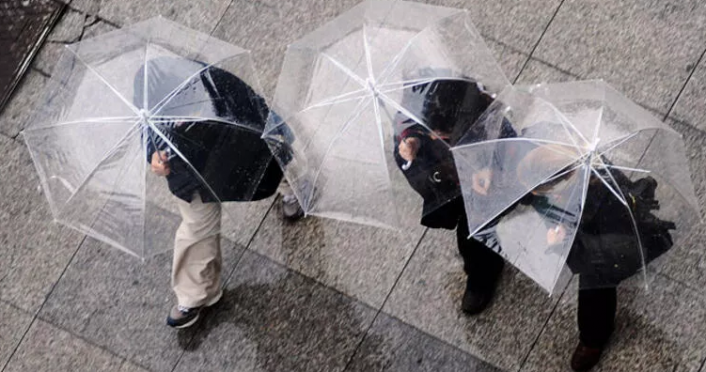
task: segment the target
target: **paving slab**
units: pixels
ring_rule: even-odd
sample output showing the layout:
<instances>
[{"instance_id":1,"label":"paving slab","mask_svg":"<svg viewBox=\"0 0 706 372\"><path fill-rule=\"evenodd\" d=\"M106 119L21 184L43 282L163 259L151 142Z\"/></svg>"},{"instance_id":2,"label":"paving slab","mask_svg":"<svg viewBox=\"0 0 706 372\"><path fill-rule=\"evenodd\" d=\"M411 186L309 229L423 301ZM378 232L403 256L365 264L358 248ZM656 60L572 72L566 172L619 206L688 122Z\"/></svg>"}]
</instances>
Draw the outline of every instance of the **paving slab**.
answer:
<instances>
[{"instance_id":1,"label":"paving slab","mask_svg":"<svg viewBox=\"0 0 706 372\"><path fill-rule=\"evenodd\" d=\"M87 25L85 26L85 30L83 35L83 39L86 39L100 35L104 33L112 31L117 29L116 27L99 19L93 18L89 18L87 21Z\"/></svg>"},{"instance_id":2,"label":"paving slab","mask_svg":"<svg viewBox=\"0 0 706 372\"><path fill-rule=\"evenodd\" d=\"M346 371L357 372L379 371L394 372L501 372L501 370L483 361L398 320L386 314L380 313L373 325L366 335L364 340Z\"/></svg>"},{"instance_id":3,"label":"paving slab","mask_svg":"<svg viewBox=\"0 0 706 372\"><path fill-rule=\"evenodd\" d=\"M4 302L0 302L0 329L3 329L0 333L0 367L6 364L13 352L20 342L23 336L30 325L33 317L29 314Z\"/></svg>"},{"instance_id":4,"label":"paving slab","mask_svg":"<svg viewBox=\"0 0 706 372\"><path fill-rule=\"evenodd\" d=\"M63 277L39 314L41 318L65 329L69 329L77 335L153 371L171 371L181 353L178 333L166 326L165 320L169 310L176 302L170 286L171 254L163 254L143 262L91 238L87 238ZM229 273L242 252L243 247L223 241L224 275Z\"/></svg>"},{"instance_id":5,"label":"paving slab","mask_svg":"<svg viewBox=\"0 0 706 372\"><path fill-rule=\"evenodd\" d=\"M492 1L473 0L469 1L457 0L423 0L424 3L468 10L476 28L483 34L508 44L524 52L529 53L538 40L543 30L560 2L559 0L544 1L536 0L519 2L510 0ZM299 8L305 12L314 13L320 12L324 9L329 9L328 0L315 0L304 2L295 1L259 0L263 4L273 7L292 8ZM339 14L358 3L338 0L334 2Z\"/></svg>"},{"instance_id":6,"label":"paving slab","mask_svg":"<svg viewBox=\"0 0 706 372\"><path fill-rule=\"evenodd\" d=\"M678 0L653 1L625 0L606 2L598 0L566 0L535 51L534 56L584 78L602 78L634 100L661 113L666 113L704 49L703 41L706 36L706 4L697 0L682 1Z\"/></svg>"},{"instance_id":7,"label":"paving slab","mask_svg":"<svg viewBox=\"0 0 706 372\"><path fill-rule=\"evenodd\" d=\"M0 165L0 170L3 180L0 184L0 223L0 252L3 258L0 262L0 298L32 314L37 311L66 266L80 243L82 235L54 223L48 204L41 190L38 179L28 152L22 143L0 136L0 151L3 161Z\"/></svg>"},{"instance_id":8,"label":"paving slab","mask_svg":"<svg viewBox=\"0 0 706 372\"><path fill-rule=\"evenodd\" d=\"M468 9L475 26L482 34L512 46L529 55L534 45L538 42L541 35L561 1L557 0L543 1L539 0L521 1L504 0L496 1L470 0L432 0L424 2L451 7Z\"/></svg>"},{"instance_id":9,"label":"paving slab","mask_svg":"<svg viewBox=\"0 0 706 372\"><path fill-rule=\"evenodd\" d=\"M616 318L616 330L599 364L593 371L629 372L636 371L654 372L673 371L698 371L706 355L706 340L703 336L706 316L703 296L670 279L660 276L654 281L650 292L629 288L619 289L618 300L618 314ZM554 313L521 371L526 372L538 371L547 372L568 370L570 357L578 341L578 332L576 324L576 303L578 291L574 284L562 299L556 312Z\"/></svg>"},{"instance_id":10,"label":"paving slab","mask_svg":"<svg viewBox=\"0 0 706 372\"><path fill-rule=\"evenodd\" d=\"M0 4L0 48L3 52L0 56L0 112L11 97L12 93L30 65L32 59L35 55L53 25L60 16L65 8L65 4L49 0L38 0L36 1L5 1Z\"/></svg>"},{"instance_id":11,"label":"paving slab","mask_svg":"<svg viewBox=\"0 0 706 372\"><path fill-rule=\"evenodd\" d=\"M462 270L462 260L458 254L454 232L430 229L427 233L391 294L382 310L409 324L494 365L504 370L516 370L535 339L539 334L557 299L550 297L529 279L508 265L504 271L495 298L487 310L476 316L467 316L460 311L461 298L465 289L466 277Z\"/></svg>"},{"instance_id":12,"label":"paving slab","mask_svg":"<svg viewBox=\"0 0 706 372\"><path fill-rule=\"evenodd\" d=\"M512 82L519 75L524 64L528 57L528 54L521 52L514 48L505 44L497 42L492 40L486 39L486 43L496 59L501 66L509 81Z\"/></svg>"},{"instance_id":13,"label":"paving slab","mask_svg":"<svg viewBox=\"0 0 706 372\"><path fill-rule=\"evenodd\" d=\"M686 123L702 131L706 131L706 99L703 98L706 97L706 61L702 60L687 83L674 108L671 117L676 120Z\"/></svg>"},{"instance_id":14,"label":"paving slab","mask_svg":"<svg viewBox=\"0 0 706 372\"><path fill-rule=\"evenodd\" d=\"M210 34L213 30L232 1L228 0L201 0L181 1L161 0L157 1L147 0L133 0L129 1L119 0L101 0L99 4L91 3L80 4L81 8L89 10L100 17L115 24L122 25L130 25L159 15L193 29Z\"/></svg>"},{"instance_id":15,"label":"paving slab","mask_svg":"<svg viewBox=\"0 0 706 372\"><path fill-rule=\"evenodd\" d=\"M276 84L281 68L286 46L295 41L359 2L358 0L337 0L333 1L302 2L288 1L261 2L257 1L245 2L236 2L226 11L220 24L213 32L213 36L250 50L259 74L261 84L268 100L273 96Z\"/></svg>"},{"instance_id":16,"label":"paving slab","mask_svg":"<svg viewBox=\"0 0 706 372\"><path fill-rule=\"evenodd\" d=\"M50 75L52 73L54 66L63 52L66 45L77 42L81 38L86 22L87 15L68 7L59 21L49 34L46 41L42 46L37 55L32 62L32 67Z\"/></svg>"},{"instance_id":17,"label":"paving slab","mask_svg":"<svg viewBox=\"0 0 706 372\"><path fill-rule=\"evenodd\" d=\"M38 319L33 324L14 355L4 370L8 372L19 372L30 371L37 372L62 371L111 372L115 371L122 372L147 372L147 371L81 339L69 333Z\"/></svg>"},{"instance_id":18,"label":"paving slab","mask_svg":"<svg viewBox=\"0 0 706 372\"><path fill-rule=\"evenodd\" d=\"M702 225L694 228L690 236L681 238L685 240L678 241L672 249L652 265L658 271L676 280L684 283L696 291L706 294L706 226ZM706 210L706 168L702 165L706 163L706 154L703 149L706 145L706 133L684 123L670 119L666 122L682 135L686 145L686 155L689 160L692 181L702 212Z\"/></svg>"},{"instance_id":19,"label":"paving slab","mask_svg":"<svg viewBox=\"0 0 706 372\"><path fill-rule=\"evenodd\" d=\"M375 316L375 310L276 264L263 256L248 251L244 255L227 286L222 302L215 306L187 349L175 371L301 371L342 371Z\"/></svg>"},{"instance_id":20,"label":"paving slab","mask_svg":"<svg viewBox=\"0 0 706 372\"><path fill-rule=\"evenodd\" d=\"M573 75L567 71L561 70L544 62L531 57L530 59L518 78L516 84L525 85L532 84L565 82L569 81L580 80L577 76Z\"/></svg>"},{"instance_id":21,"label":"paving slab","mask_svg":"<svg viewBox=\"0 0 706 372\"><path fill-rule=\"evenodd\" d=\"M283 222L281 204L278 202L269 214L249 248L275 261L376 308L380 307L425 230L421 226L404 234L389 230L317 217L308 217L295 223Z\"/></svg>"},{"instance_id":22,"label":"paving slab","mask_svg":"<svg viewBox=\"0 0 706 372\"><path fill-rule=\"evenodd\" d=\"M0 113L0 133L13 138L17 136L20 132L28 126L33 110L47 86L49 79L39 72L35 70L30 69L21 80L11 99Z\"/></svg>"}]
</instances>

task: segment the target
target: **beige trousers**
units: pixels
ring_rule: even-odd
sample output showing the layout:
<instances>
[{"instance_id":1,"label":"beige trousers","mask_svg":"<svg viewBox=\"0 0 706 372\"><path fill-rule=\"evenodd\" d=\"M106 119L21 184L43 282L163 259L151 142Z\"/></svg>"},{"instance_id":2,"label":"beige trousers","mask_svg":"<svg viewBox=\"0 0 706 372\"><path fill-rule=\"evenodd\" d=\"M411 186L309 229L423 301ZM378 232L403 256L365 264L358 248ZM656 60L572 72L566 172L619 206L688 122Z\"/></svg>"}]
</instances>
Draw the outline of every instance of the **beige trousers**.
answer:
<instances>
[{"instance_id":1,"label":"beige trousers","mask_svg":"<svg viewBox=\"0 0 706 372\"><path fill-rule=\"evenodd\" d=\"M222 258L220 244L221 207L219 203L203 203L198 193L195 193L190 204L177 198L182 221L176 233L172 272L172 286L178 300L178 305L191 308L202 306L219 295L221 288L221 280Z\"/></svg>"}]
</instances>

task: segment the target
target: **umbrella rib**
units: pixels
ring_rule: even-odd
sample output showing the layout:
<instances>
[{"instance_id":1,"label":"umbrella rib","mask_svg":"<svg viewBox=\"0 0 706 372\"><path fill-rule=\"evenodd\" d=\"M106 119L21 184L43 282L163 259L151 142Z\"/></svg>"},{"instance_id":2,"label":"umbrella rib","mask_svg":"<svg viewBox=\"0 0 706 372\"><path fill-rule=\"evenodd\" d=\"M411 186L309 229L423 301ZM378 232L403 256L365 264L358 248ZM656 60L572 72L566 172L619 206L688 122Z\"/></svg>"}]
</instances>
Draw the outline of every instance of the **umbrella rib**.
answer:
<instances>
[{"instance_id":1,"label":"umbrella rib","mask_svg":"<svg viewBox=\"0 0 706 372\"><path fill-rule=\"evenodd\" d=\"M637 240L638 245L638 249L642 263L642 269L646 268L646 260L644 256L642 241L640 235L639 229L633 214L632 210L629 205L625 200L624 195L622 201L625 206L630 216L630 220ZM617 185L617 182L610 171L606 169L606 172L612 181ZM643 270L643 278L646 288L647 286L647 275L645 270ZM618 192L622 195L622 191L618 188ZM600 158L599 160L603 165L604 163ZM603 181L602 177L598 177L602 179Z\"/></svg>"},{"instance_id":2,"label":"umbrella rib","mask_svg":"<svg viewBox=\"0 0 706 372\"><path fill-rule=\"evenodd\" d=\"M610 164L604 164L604 167L609 168L614 168L619 170L623 170L627 171L645 173L651 173L651 171L649 170L637 168L628 167L612 165Z\"/></svg>"},{"instance_id":3,"label":"umbrella rib","mask_svg":"<svg viewBox=\"0 0 706 372\"><path fill-rule=\"evenodd\" d=\"M601 139L598 137L602 122L603 119L602 119L604 111L604 106L600 107L599 115L596 126L593 136L591 144L593 146L597 146L597 145L596 141ZM601 101L605 102L605 90L603 90L603 100Z\"/></svg>"},{"instance_id":4,"label":"umbrella rib","mask_svg":"<svg viewBox=\"0 0 706 372\"><path fill-rule=\"evenodd\" d=\"M321 55L325 57L330 61L343 72L347 75L353 79L363 87L367 87L367 85L365 81L352 71L335 59L328 54L329 53L322 52Z\"/></svg>"},{"instance_id":5,"label":"umbrella rib","mask_svg":"<svg viewBox=\"0 0 706 372\"><path fill-rule=\"evenodd\" d=\"M367 28L365 24L363 24L363 40L364 50L366 61L366 67L368 72L369 78L374 84L375 80L372 64L372 58L370 53L369 44L368 46Z\"/></svg>"},{"instance_id":6,"label":"umbrella rib","mask_svg":"<svg viewBox=\"0 0 706 372\"><path fill-rule=\"evenodd\" d=\"M416 86L425 84L439 80L452 81L475 82L475 81L466 78L454 77L436 76L438 77L401 81L393 82L391 83L381 84L380 87L393 86L402 84L404 86L385 89L379 89L380 92L385 93L396 91L404 89L408 89Z\"/></svg>"},{"instance_id":7,"label":"umbrella rib","mask_svg":"<svg viewBox=\"0 0 706 372\"><path fill-rule=\"evenodd\" d=\"M595 167L591 166L591 170L604 184L616 197L620 202L626 206L628 206L626 199L620 190L618 184L612 175L609 169L604 165L602 160L598 159L601 163L601 165L606 172L609 176L611 180L615 185L615 187L607 182L604 178L598 171Z\"/></svg>"},{"instance_id":8,"label":"umbrella rib","mask_svg":"<svg viewBox=\"0 0 706 372\"><path fill-rule=\"evenodd\" d=\"M501 210L488 219L488 221L492 221L503 213L508 207L513 205L518 202L534 189L547 182L547 179L543 179L528 189L528 191L521 194L521 195L510 202ZM487 224L487 222L472 230L467 237L470 238L484 228ZM575 160L573 160L558 168L563 169L575 163ZM468 164L462 157L454 157L454 159L460 159ZM470 231L470 225L469 228Z\"/></svg>"},{"instance_id":9,"label":"umbrella rib","mask_svg":"<svg viewBox=\"0 0 706 372\"><path fill-rule=\"evenodd\" d=\"M79 185L72 193L64 204L64 206L68 205L77 194L84 188L88 181L99 169L104 162L108 159L124 144L125 140L129 138L135 133L135 129L140 127L140 121L137 121L132 127L128 129L125 135L101 158L93 169L82 181Z\"/></svg>"},{"instance_id":10,"label":"umbrella rib","mask_svg":"<svg viewBox=\"0 0 706 372\"><path fill-rule=\"evenodd\" d=\"M610 151L623 144L634 137L641 132L652 130L658 131L662 130L666 132L674 135L681 136L679 133L672 130L667 130L667 128L656 127L644 128L637 131L629 135L620 138L615 140L621 142L599 154L602 156L606 153ZM646 172L659 176L663 181L667 183L690 205L695 201L695 198L690 198L686 197L680 188L676 187L672 181L668 178L663 176L658 170L650 170Z\"/></svg>"},{"instance_id":11,"label":"umbrella rib","mask_svg":"<svg viewBox=\"0 0 706 372\"><path fill-rule=\"evenodd\" d=\"M150 32L150 38L145 45L145 54L143 68L143 109L148 110L148 81L148 47L152 36Z\"/></svg>"},{"instance_id":12,"label":"umbrella rib","mask_svg":"<svg viewBox=\"0 0 706 372\"><path fill-rule=\"evenodd\" d=\"M166 122L177 121L200 122L204 122L208 121L231 125L256 133L261 134L262 132L251 127L232 121L221 118L198 117L192 116L160 116L153 118L149 119L154 122Z\"/></svg>"},{"instance_id":13,"label":"umbrella rib","mask_svg":"<svg viewBox=\"0 0 706 372\"><path fill-rule=\"evenodd\" d=\"M390 61L380 74L379 79L382 83L387 79L389 74L395 69L407 52L407 51L411 46L416 39L427 29L425 28L410 38L403 48L395 56L392 61Z\"/></svg>"},{"instance_id":14,"label":"umbrella rib","mask_svg":"<svg viewBox=\"0 0 706 372\"><path fill-rule=\"evenodd\" d=\"M185 163L208 190L216 200L219 203L223 203L222 202L214 191L201 175L200 173L190 162L170 139L160 130L152 123L149 120L148 123L149 127L166 143L168 147L176 153L181 159Z\"/></svg>"},{"instance_id":15,"label":"umbrella rib","mask_svg":"<svg viewBox=\"0 0 706 372\"><path fill-rule=\"evenodd\" d=\"M196 77L200 75L203 72L218 64L222 63L228 60L233 58L240 57L242 53L240 54L232 55L224 58L212 63L207 64L202 68L197 71L186 79L158 102L153 109L149 111L153 114L158 114L163 108L165 106L188 84Z\"/></svg>"},{"instance_id":16,"label":"umbrella rib","mask_svg":"<svg viewBox=\"0 0 706 372\"><path fill-rule=\"evenodd\" d=\"M616 139L606 143L606 145L610 145L611 146L602 151L598 154L598 156L602 156L608 152L616 148L639 134L639 132L635 132L630 134Z\"/></svg>"},{"instance_id":17,"label":"umbrella rib","mask_svg":"<svg viewBox=\"0 0 706 372\"><path fill-rule=\"evenodd\" d=\"M367 89L359 89L354 91L343 94L336 96L330 98L308 106L301 110L300 113L313 109L332 105L357 100L368 96ZM359 96L353 96L360 93L366 93Z\"/></svg>"},{"instance_id":18,"label":"umbrella rib","mask_svg":"<svg viewBox=\"0 0 706 372\"><path fill-rule=\"evenodd\" d=\"M348 119L344 124L339 132L330 142L327 148L322 157L321 162L317 170L313 180L309 194L308 203L312 200L316 183L319 177L326 159L333 148L333 146L338 139L342 136L351 124L361 116L363 112L366 105L362 104L366 101L362 100L359 104L355 114Z\"/></svg>"},{"instance_id":19,"label":"umbrella rib","mask_svg":"<svg viewBox=\"0 0 706 372\"><path fill-rule=\"evenodd\" d=\"M412 113L403 107L383 93L379 93L379 97L381 97L383 101L385 101L388 103L400 112L411 119L415 122L420 125L426 129L431 133L436 133L432 129L427 126L422 120ZM445 146L450 147L446 141L442 141Z\"/></svg>"},{"instance_id":20,"label":"umbrella rib","mask_svg":"<svg viewBox=\"0 0 706 372\"><path fill-rule=\"evenodd\" d=\"M82 120L76 120L61 122L54 124L42 126L36 126L23 130L26 132L30 132L40 130L49 129L71 125L92 123L103 124L109 122L122 123L129 122L133 122L139 118L133 116L131 117L117 117L95 118L90 118Z\"/></svg>"},{"instance_id":21,"label":"umbrella rib","mask_svg":"<svg viewBox=\"0 0 706 372\"><path fill-rule=\"evenodd\" d=\"M389 170L387 167L387 159L385 153L385 143L384 132L382 124L382 119L380 115L380 108L378 104L377 99L374 98L372 99L375 113L376 123L378 131L380 144L381 154L381 159L382 161L381 166L385 167L385 172L386 180L388 187L388 193L391 193L392 185L390 178ZM400 220L400 217L396 208L392 208L394 213L397 220ZM390 195L392 200L394 200L394 196Z\"/></svg>"},{"instance_id":22,"label":"umbrella rib","mask_svg":"<svg viewBox=\"0 0 706 372\"><path fill-rule=\"evenodd\" d=\"M670 127L668 131L667 128L655 127L651 127L647 128L643 128L624 136L617 138L606 143L606 145L613 144L614 142L618 142L607 149L603 150L599 155L603 155L605 154L626 142L636 136L643 132L648 131L655 130L653 131L658 131L662 130L671 134L682 136L678 132L672 131Z\"/></svg>"},{"instance_id":23,"label":"umbrella rib","mask_svg":"<svg viewBox=\"0 0 706 372\"><path fill-rule=\"evenodd\" d=\"M428 30L432 28L441 23L445 20L449 18L457 16L460 13L454 13L443 18L436 20L435 24L431 26L427 26L411 37L405 45L400 51L393 59L383 70L380 75L379 81L385 81L385 80L399 64L406 53L416 40L418 38Z\"/></svg>"},{"instance_id":24,"label":"umbrella rib","mask_svg":"<svg viewBox=\"0 0 706 372\"><path fill-rule=\"evenodd\" d=\"M568 128L566 124L568 124L573 130L586 144L591 145L592 143L587 140L583 135L563 113L552 104L549 102L544 100L553 110L559 117L559 121L562 126L566 132L576 148L579 149L580 147L575 141L571 131L570 132Z\"/></svg>"},{"instance_id":25,"label":"umbrella rib","mask_svg":"<svg viewBox=\"0 0 706 372\"><path fill-rule=\"evenodd\" d=\"M489 140L485 140L477 142L452 147L451 151L455 151L465 149L476 146L499 142L503 142L524 141L537 144L541 144L558 145L567 147L571 148L575 148L574 144L569 144L562 142L550 140L532 138L518 137L512 138L500 138ZM581 156L577 157L578 160Z\"/></svg>"},{"instance_id":26,"label":"umbrella rib","mask_svg":"<svg viewBox=\"0 0 706 372\"><path fill-rule=\"evenodd\" d=\"M117 95L117 97L131 109L135 114L139 116L139 110L131 103L124 98L106 79L91 66L78 55L78 53L71 48L67 48L76 58L79 61L90 71L98 77L113 93Z\"/></svg>"},{"instance_id":27,"label":"umbrella rib","mask_svg":"<svg viewBox=\"0 0 706 372\"><path fill-rule=\"evenodd\" d=\"M584 174L583 185L581 199L581 217L579 217L577 228L573 230L571 241L573 242L576 238L578 231L578 226L580 226L580 222L583 214L583 211L588 192L588 186L591 172L587 170ZM565 264L571 251L571 247L563 254L561 258L561 262ZM558 281L562 271L560 269L554 278L552 282L554 285Z\"/></svg>"}]
</instances>

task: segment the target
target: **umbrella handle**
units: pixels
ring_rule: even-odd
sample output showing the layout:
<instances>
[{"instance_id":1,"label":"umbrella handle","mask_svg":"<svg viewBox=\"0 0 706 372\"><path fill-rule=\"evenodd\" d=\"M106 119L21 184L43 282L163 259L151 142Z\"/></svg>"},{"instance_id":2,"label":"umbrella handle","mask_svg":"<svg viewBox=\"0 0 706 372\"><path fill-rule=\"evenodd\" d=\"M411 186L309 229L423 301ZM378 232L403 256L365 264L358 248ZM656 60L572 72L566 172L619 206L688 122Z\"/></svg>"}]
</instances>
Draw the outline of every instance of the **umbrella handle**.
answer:
<instances>
[{"instance_id":1,"label":"umbrella handle","mask_svg":"<svg viewBox=\"0 0 706 372\"><path fill-rule=\"evenodd\" d=\"M411 166L412 165L412 161L407 161L406 163L401 166L402 170L404 171L408 170Z\"/></svg>"}]
</instances>

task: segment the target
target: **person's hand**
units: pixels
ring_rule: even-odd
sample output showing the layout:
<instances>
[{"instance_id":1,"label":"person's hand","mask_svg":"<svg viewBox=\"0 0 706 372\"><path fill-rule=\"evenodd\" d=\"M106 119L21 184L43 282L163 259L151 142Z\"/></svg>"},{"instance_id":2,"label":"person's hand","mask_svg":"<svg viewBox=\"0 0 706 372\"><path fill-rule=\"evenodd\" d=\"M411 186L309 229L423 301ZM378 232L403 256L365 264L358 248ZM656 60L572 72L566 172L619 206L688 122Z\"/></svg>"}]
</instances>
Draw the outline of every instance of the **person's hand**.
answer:
<instances>
[{"instance_id":1,"label":"person's hand","mask_svg":"<svg viewBox=\"0 0 706 372\"><path fill-rule=\"evenodd\" d=\"M559 243L563 241L566 237L566 230L562 225L558 225L554 228L552 228L547 231L547 236L546 234L547 241L549 245L554 245Z\"/></svg>"},{"instance_id":2,"label":"person's hand","mask_svg":"<svg viewBox=\"0 0 706 372\"><path fill-rule=\"evenodd\" d=\"M472 174L472 189L476 192L481 195L487 195L490 187L492 176L492 172L489 168L484 168L479 171Z\"/></svg>"},{"instance_id":3,"label":"person's hand","mask_svg":"<svg viewBox=\"0 0 706 372\"><path fill-rule=\"evenodd\" d=\"M416 157L416 155L419 150L420 144L420 140L416 138L406 138L400 142L399 147L399 153L401 157L405 160L409 162L413 161Z\"/></svg>"},{"instance_id":4,"label":"person's hand","mask_svg":"<svg viewBox=\"0 0 706 372\"><path fill-rule=\"evenodd\" d=\"M164 151L155 151L152 156L151 163L151 171L159 176L168 176L170 173L170 167L167 158L167 153Z\"/></svg>"}]
</instances>

